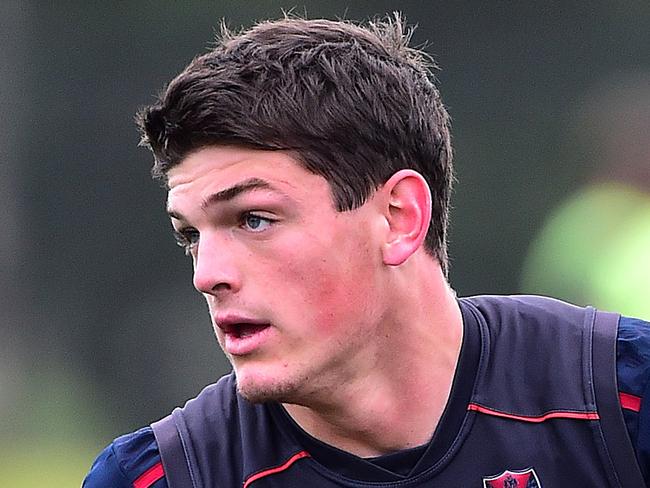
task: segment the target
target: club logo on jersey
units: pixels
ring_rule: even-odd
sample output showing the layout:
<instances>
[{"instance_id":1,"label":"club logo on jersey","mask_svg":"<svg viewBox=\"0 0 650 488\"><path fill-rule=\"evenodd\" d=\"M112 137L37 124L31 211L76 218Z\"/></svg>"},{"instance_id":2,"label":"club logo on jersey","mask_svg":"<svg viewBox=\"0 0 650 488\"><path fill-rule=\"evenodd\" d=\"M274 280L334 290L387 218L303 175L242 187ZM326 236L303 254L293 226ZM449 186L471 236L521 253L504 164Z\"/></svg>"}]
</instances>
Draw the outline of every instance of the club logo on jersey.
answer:
<instances>
[{"instance_id":1,"label":"club logo on jersey","mask_svg":"<svg viewBox=\"0 0 650 488\"><path fill-rule=\"evenodd\" d=\"M507 470L500 474L495 476L483 478L483 488L542 488L536 473L533 468L529 468L521 471L513 471Z\"/></svg>"}]
</instances>

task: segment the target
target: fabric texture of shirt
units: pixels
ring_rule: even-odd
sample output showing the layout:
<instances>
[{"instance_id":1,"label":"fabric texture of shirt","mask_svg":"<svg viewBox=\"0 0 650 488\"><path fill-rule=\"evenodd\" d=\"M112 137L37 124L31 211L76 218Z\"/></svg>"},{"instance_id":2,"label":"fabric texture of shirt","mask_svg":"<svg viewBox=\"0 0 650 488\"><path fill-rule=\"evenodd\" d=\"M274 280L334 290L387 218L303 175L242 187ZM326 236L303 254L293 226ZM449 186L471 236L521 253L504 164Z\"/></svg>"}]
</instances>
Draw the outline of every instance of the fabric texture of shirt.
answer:
<instances>
[{"instance_id":1,"label":"fabric texture of shirt","mask_svg":"<svg viewBox=\"0 0 650 488\"><path fill-rule=\"evenodd\" d=\"M363 459L327 445L310 436L297 426L282 408L274 409L274 421L291 432L299 444L323 465L333 471L353 475L357 479L362 478L367 482L394 482L425 468L421 462L426 451L429 460L444 453L458 430L468 403L475 375L480 346L477 334L465 334L458 367L448 405L431 442L427 445L370 459ZM622 407L628 433L647 484L650 479L650 407L642 401L650 384L647 377L650 373L650 323L637 319L622 317L619 323L617 341L617 377ZM116 439L100 453L83 484L84 488L166 488L167 484L162 471L160 454L151 428L147 427ZM463 317L465 331L472 327L471 320L464 312Z\"/></svg>"}]
</instances>

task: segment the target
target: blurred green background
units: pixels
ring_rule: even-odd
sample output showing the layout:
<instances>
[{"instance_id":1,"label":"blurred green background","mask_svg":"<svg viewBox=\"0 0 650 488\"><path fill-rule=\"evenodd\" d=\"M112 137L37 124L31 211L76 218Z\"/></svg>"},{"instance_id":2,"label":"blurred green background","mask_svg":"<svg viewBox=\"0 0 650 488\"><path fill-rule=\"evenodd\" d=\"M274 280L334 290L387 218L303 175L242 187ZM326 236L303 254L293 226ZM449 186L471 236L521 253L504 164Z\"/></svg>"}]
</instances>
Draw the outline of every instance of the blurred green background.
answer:
<instances>
[{"instance_id":1,"label":"blurred green background","mask_svg":"<svg viewBox=\"0 0 650 488\"><path fill-rule=\"evenodd\" d=\"M138 146L132 115L140 105L148 104L162 86L210 43L221 18L234 27L281 15L283 9L310 16L362 20L399 9L417 29L413 43L425 46L442 67L439 76L443 97L452 115L457 174L451 234L451 282L460 295L487 293L542 293L650 319L650 3L646 0L578 2L435 2L425 1L319 2L225 1L54 2L3 0L0 4L0 220L0 485L4 487L77 487L95 456L113 437L157 419L229 369L216 344L200 297L192 291L190 264L173 243L163 208L164 192L149 179L150 155Z\"/></svg>"}]
</instances>

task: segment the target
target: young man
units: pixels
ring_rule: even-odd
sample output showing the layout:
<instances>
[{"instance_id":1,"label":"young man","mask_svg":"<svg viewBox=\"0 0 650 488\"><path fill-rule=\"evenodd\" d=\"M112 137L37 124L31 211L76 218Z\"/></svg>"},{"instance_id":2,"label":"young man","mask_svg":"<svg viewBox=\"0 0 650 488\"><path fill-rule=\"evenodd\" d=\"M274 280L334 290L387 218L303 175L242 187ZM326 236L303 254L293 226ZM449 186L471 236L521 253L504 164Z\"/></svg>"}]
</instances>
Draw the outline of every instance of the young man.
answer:
<instances>
[{"instance_id":1,"label":"young man","mask_svg":"<svg viewBox=\"0 0 650 488\"><path fill-rule=\"evenodd\" d=\"M648 415L640 398L646 389L650 324L538 297L479 297L458 299L447 282L446 234L452 173L449 122L424 53L411 49L399 18L363 27L340 21L285 19L260 24L240 34L224 33L216 48L193 61L168 87L158 103L144 110L139 117L144 142L155 154L154 174L164 179L168 188L167 208L177 240L194 261L194 287L206 297L216 336L234 371L162 421L116 440L100 454L84 483L84 487L388 487L467 487L642 486L648 471Z\"/></svg>"}]
</instances>

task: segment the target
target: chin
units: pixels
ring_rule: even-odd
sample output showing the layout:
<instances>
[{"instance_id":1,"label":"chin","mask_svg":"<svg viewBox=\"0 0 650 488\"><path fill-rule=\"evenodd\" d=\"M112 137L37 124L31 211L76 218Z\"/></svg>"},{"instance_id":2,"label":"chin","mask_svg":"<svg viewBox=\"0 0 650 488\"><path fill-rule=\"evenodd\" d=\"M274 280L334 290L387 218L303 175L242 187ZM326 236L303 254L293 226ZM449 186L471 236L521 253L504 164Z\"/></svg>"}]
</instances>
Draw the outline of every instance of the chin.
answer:
<instances>
[{"instance_id":1,"label":"chin","mask_svg":"<svg viewBox=\"0 0 650 488\"><path fill-rule=\"evenodd\" d=\"M278 402L281 403L294 403L299 396L298 391L298 383L288 378L269 378L259 374L244 373L235 371L235 375L237 380L237 390L240 395L247 400L253 403Z\"/></svg>"}]
</instances>

